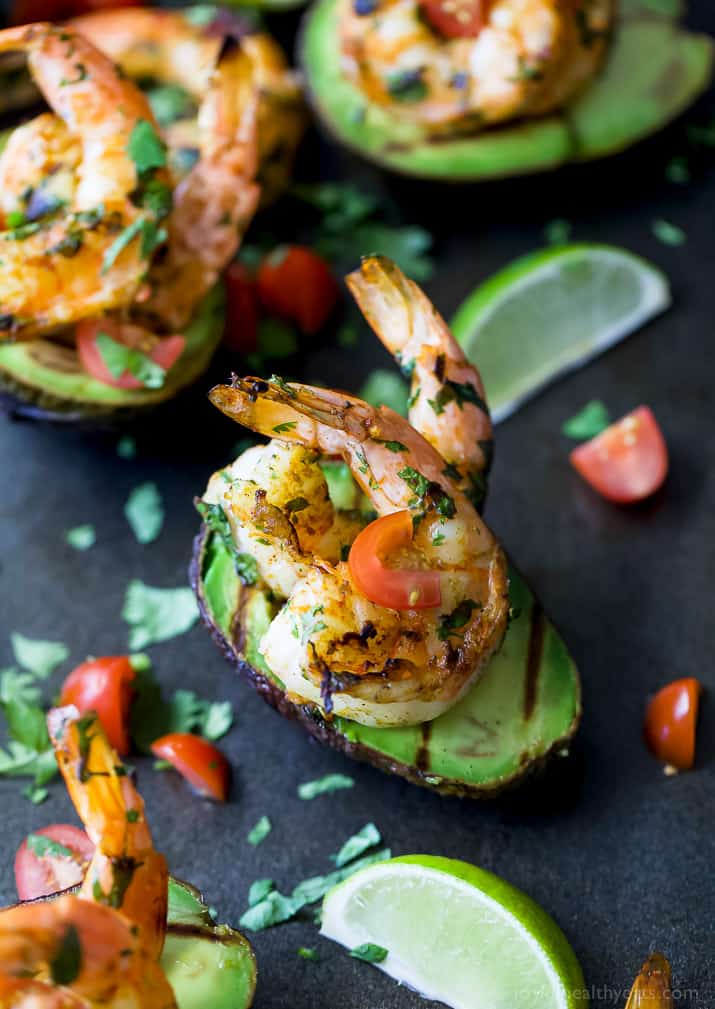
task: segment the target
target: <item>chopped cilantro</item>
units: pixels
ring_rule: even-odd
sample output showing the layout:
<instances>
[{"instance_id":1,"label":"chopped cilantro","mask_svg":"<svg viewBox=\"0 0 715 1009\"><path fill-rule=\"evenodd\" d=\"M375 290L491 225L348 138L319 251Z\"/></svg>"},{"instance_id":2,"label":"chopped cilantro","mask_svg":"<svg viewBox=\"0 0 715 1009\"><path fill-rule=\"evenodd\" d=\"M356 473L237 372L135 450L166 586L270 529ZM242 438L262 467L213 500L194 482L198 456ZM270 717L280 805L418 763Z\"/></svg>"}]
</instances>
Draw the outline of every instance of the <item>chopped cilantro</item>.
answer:
<instances>
[{"instance_id":1,"label":"chopped cilantro","mask_svg":"<svg viewBox=\"0 0 715 1009\"><path fill-rule=\"evenodd\" d=\"M73 859L76 855L71 849L47 836L31 833L26 837L26 845L27 849L39 858L48 856Z\"/></svg>"},{"instance_id":2,"label":"chopped cilantro","mask_svg":"<svg viewBox=\"0 0 715 1009\"><path fill-rule=\"evenodd\" d=\"M346 775L334 773L315 780L303 783L298 788L298 794L301 799L307 800L311 800L318 796L338 790L345 789L351 789L354 785L354 779Z\"/></svg>"},{"instance_id":3,"label":"chopped cilantro","mask_svg":"<svg viewBox=\"0 0 715 1009\"><path fill-rule=\"evenodd\" d=\"M239 551L234 540L228 520L221 506L202 501L196 501L197 510L210 530L219 536L225 547L232 556L237 573L244 585L254 585L258 580L259 574L256 560L249 554Z\"/></svg>"},{"instance_id":4,"label":"chopped cilantro","mask_svg":"<svg viewBox=\"0 0 715 1009\"><path fill-rule=\"evenodd\" d=\"M136 444L135 440L132 436L126 435L121 438L117 444L117 455L124 459L133 459L136 455Z\"/></svg>"},{"instance_id":5,"label":"chopped cilantro","mask_svg":"<svg viewBox=\"0 0 715 1009\"><path fill-rule=\"evenodd\" d=\"M240 926L256 932L289 920L302 908L304 904L282 894L276 890L272 890L263 899L252 906L240 918Z\"/></svg>"},{"instance_id":6,"label":"chopped cilantro","mask_svg":"<svg viewBox=\"0 0 715 1009\"><path fill-rule=\"evenodd\" d=\"M382 963L388 955L388 950L381 946L368 942L353 948L350 952L351 957L370 963Z\"/></svg>"},{"instance_id":7,"label":"chopped cilantro","mask_svg":"<svg viewBox=\"0 0 715 1009\"><path fill-rule=\"evenodd\" d=\"M140 255L144 258L149 258L158 246L164 243L168 237L165 229L159 227L156 222L145 217L138 217L123 229L105 253L100 273L105 274L112 267L123 250L137 237L141 238Z\"/></svg>"},{"instance_id":8,"label":"chopped cilantro","mask_svg":"<svg viewBox=\"0 0 715 1009\"><path fill-rule=\"evenodd\" d=\"M368 823L359 831L345 842L338 853L332 857L337 867L342 867L361 855L370 848L382 842L381 835L374 823Z\"/></svg>"},{"instance_id":9,"label":"chopped cilantro","mask_svg":"<svg viewBox=\"0 0 715 1009\"><path fill-rule=\"evenodd\" d=\"M248 901L249 907L253 906L263 900L271 891L275 889L275 884L273 880L268 878L257 879L251 886L248 895Z\"/></svg>"},{"instance_id":10,"label":"chopped cilantro","mask_svg":"<svg viewBox=\"0 0 715 1009\"><path fill-rule=\"evenodd\" d=\"M148 544L156 540L160 534L163 525L165 514L161 495L155 483L151 481L135 487L131 492L124 508L125 516L139 544Z\"/></svg>"},{"instance_id":11,"label":"chopped cilantro","mask_svg":"<svg viewBox=\"0 0 715 1009\"><path fill-rule=\"evenodd\" d=\"M591 400L579 412L564 423L562 427L562 432L565 436L578 440L586 440L595 437L608 427L610 423L610 417L609 412L605 405L599 400Z\"/></svg>"},{"instance_id":12,"label":"chopped cilantro","mask_svg":"<svg viewBox=\"0 0 715 1009\"><path fill-rule=\"evenodd\" d=\"M249 832L246 839L253 846L257 846L264 841L272 830L272 825L270 819L264 814L257 822Z\"/></svg>"},{"instance_id":13,"label":"chopped cilantro","mask_svg":"<svg viewBox=\"0 0 715 1009\"><path fill-rule=\"evenodd\" d=\"M156 131L152 123L144 119L139 119L133 127L129 140L127 150L130 157L134 163L138 174L142 174L151 170L164 167L167 159L166 146Z\"/></svg>"},{"instance_id":14,"label":"chopped cilantro","mask_svg":"<svg viewBox=\"0 0 715 1009\"><path fill-rule=\"evenodd\" d=\"M157 121L160 126L167 126L180 119L190 116L194 108L194 102L186 90L177 84L165 84L151 89L147 94L152 111Z\"/></svg>"},{"instance_id":15,"label":"chopped cilantro","mask_svg":"<svg viewBox=\"0 0 715 1009\"><path fill-rule=\"evenodd\" d=\"M319 961L320 957L315 949L301 946L297 950L297 955L303 959L316 962Z\"/></svg>"},{"instance_id":16,"label":"chopped cilantro","mask_svg":"<svg viewBox=\"0 0 715 1009\"><path fill-rule=\"evenodd\" d=\"M407 103L422 101L428 95L428 90L422 76L422 68L399 70L389 73L386 82L387 89L392 97L398 101Z\"/></svg>"},{"instance_id":17,"label":"chopped cilantro","mask_svg":"<svg viewBox=\"0 0 715 1009\"><path fill-rule=\"evenodd\" d=\"M407 485L413 492L420 501L423 501L430 489L431 483L426 477L411 466L406 466L398 471L398 475Z\"/></svg>"},{"instance_id":18,"label":"chopped cilantro","mask_svg":"<svg viewBox=\"0 0 715 1009\"><path fill-rule=\"evenodd\" d=\"M163 387L166 377L166 370L146 355L137 349L129 347L114 339L105 332L99 332L96 338L96 346L110 374L117 379L128 372L147 388L156 389Z\"/></svg>"},{"instance_id":19,"label":"chopped cilantro","mask_svg":"<svg viewBox=\"0 0 715 1009\"><path fill-rule=\"evenodd\" d=\"M544 236L548 244L553 245L561 245L566 244L570 240L572 228L571 222L563 218L557 218L547 223L544 229Z\"/></svg>"},{"instance_id":20,"label":"chopped cilantro","mask_svg":"<svg viewBox=\"0 0 715 1009\"><path fill-rule=\"evenodd\" d=\"M440 626L437 631L437 636L441 641L445 641L456 632L465 626L468 622L474 609L480 608L480 604L470 599L465 599L449 614L444 614L440 616Z\"/></svg>"},{"instance_id":21,"label":"chopped cilantro","mask_svg":"<svg viewBox=\"0 0 715 1009\"><path fill-rule=\"evenodd\" d=\"M86 551L96 544L96 532L95 527L91 524L84 524L69 530L65 533L65 540L70 546L79 551Z\"/></svg>"},{"instance_id":22,"label":"chopped cilantro","mask_svg":"<svg viewBox=\"0 0 715 1009\"><path fill-rule=\"evenodd\" d=\"M449 402L456 402L460 409L467 403L471 403L488 414L488 407L471 383L460 383L446 378L442 386L434 399L427 400L429 404L437 415L441 415Z\"/></svg>"},{"instance_id":23,"label":"chopped cilantro","mask_svg":"<svg viewBox=\"0 0 715 1009\"><path fill-rule=\"evenodd\" d=\"M44 679L48 678L59 664L65 661L69 655L69 650L64 643L30 639L17 632L11 634L11 644L16 661L24 669L29 671L39 678Z\"/></svg>"},{"instance_id":24,"label":"chopped cilantro","mask_svg":"<svg viewBox=\"0 0 715 1009\"><path fill-rule=\"evenodd\" d=\"M688 238L682 228L664 219L657 219L652 222L651 229L656 238L664 244L675 247L683 245Z\"/></svg>"},{"instance_id":25,"label":"chopped cilantro","mask_svg":"<svg viewBox=\"0 0 715 1009\"><path fill-rule=\"evenodd\" d=\"M290 500L286 503L285 508L289 513L294 513L302 511L309 507L309 501L304 497L299 496Z\"/></svg>"},{"instance_id":26,"label":"chopped cilantro","mask_svg":"<svg viewBox=\"0 0 715 1009\"><path fill-rule=\"evenodd\" d=\"M375 439L379 442L384 445L387 450L393 453L398 453L407 451L407 446L398 441L383 440Z\"/></svg>"},{"instance_id":27,"label":"chopped cilantro","mask_svg":"<svg viewBox=\"0 0 715 1009\"><path fill-rule=\"evenodd\" d=\"M38 232L41 228L41 224L37 222L28 222L7 231L3 235L3 239L10 241L21 241L26 239Z\"/></svg>"},{"instance_id":28,"label":"chopped cilantro","mask_svg":"<svg viewBox=\"0 0 715 1009\"><path fill-rule=\"evenodd\" d=\"M54 984L60 986L67 986L73 983L79 974L82 966L82 950L78 931L74 925L68 924L62 938L59 943L56 951L49 963L50 976Z\"/></svg>"},{"instance_id":29,"label":"chopped cilantro","mask_svg":"<svg viewBox=\"0 0 715 1009\"><path fill-rule=\"evenodd\" d=\"M197 620L199 615L197 604L192 590L188 587L170 588L151 587L136 579L128 585L122 612L122 619L130 625L129 645L132 650L140 651L149 645L162 642L182 634L189 630Z\"/></svg>"},{"instance_id":30,"label":"chopped cilantro","mask_svg":"<svg viewBox=\"0 0 715 1009\"><path fill-rule=\"evenodd\" d=\"M439 546L444 543L446 538L444 534L438 532L433 536L431 541L433 546Z\"/></svg>"},{"instance_id":31,"label":"chopped cilantro","mask_svg":"<svg viewBox=\"0 0 715 1009\"><path fill-rule=\"evenodd\" d=\"M676 156L671 159L667 165L665 171L666 179L670 182L683 185L691 181L691 175L689 163L687 158L683 156Z\"/></svg>"},{"instance_id":32,"label":"chopped cilantro","mask_svg":"<svg viewBox=\"0 0 715 1009\"><path fill-rule=\"evenodd\" d=\"M297 425L297 421L291 421L282 423L273 427L272 431L277 434L286 433L295 429Z\"/></svg>"}]
</instances>

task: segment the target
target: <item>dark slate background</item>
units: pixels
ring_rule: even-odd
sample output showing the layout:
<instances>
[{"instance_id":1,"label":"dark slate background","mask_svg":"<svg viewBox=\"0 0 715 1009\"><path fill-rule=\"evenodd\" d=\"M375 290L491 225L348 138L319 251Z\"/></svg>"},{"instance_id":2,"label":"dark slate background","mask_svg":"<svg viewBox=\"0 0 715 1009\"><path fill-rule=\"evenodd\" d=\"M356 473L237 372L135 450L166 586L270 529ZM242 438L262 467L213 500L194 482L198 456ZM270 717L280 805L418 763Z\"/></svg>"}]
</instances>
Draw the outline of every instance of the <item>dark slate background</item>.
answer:
<instances>
[{"instance_id":1,"label":"dark slate background","mask_svg":"<svg viewBox=\"0 0 715 1009\"><path fill-rule=\"evenodd\" d=\"M624 157L536 178L491 185L445 188L387 178L313 139L304 151L304 173L332 171L384 191L401 205L405 218L434 232L439 267L427 289L447 316L477 283L514 257L541 244L545 222L557 216L572 220L576 239L612 242L647 256L669 274L674 292L674 308L592 365L557 384L501 426L487 517L563 632L583 672L585 715L571 760L529 790L489 804L442 799L323 749L267 708L223 662L203 628L150 650L161 680L235 702L236 727L223 743L236 771L231 803L218 807L192 797L177 776L155 773L140 759L139 777L157 839L175 873L198 884L224 920L238 921L252 880L270 875L284 888L331 867L327 856L367 821L374 820L395 853L430 852L474 861L524 889L554 915L572 941L598 1005L622 1006L626 988L649 950L661 949L672 959L676 986L691 992L676 1004L701 1009L715 1006L713 831L715 723L711 696L703 704L696 771L667 779L641 742L642 715L649 692L673 678L692 674L713 686L715 546L715 486L712 456L715 292L715 158L698 159L691 184L680 187L665 181L664 168L671 156L688 151L682 122ZM125 587L132 576L160 586L183 585L197 519L191 503L213 469L227 460L239 431L213 413L202 397L209 382L140 432L138 459L126 462L115 455L116 438L0 420L0 667L10 662L9 632L68 642L73 660L126 650L128 631L119 618ZM256 1009L419 1009L419 998L320 938L308 921L289 924L252 937L260 965ZM652 503L625 511L597 499L569 468L561 424L593 396L603 398L616 416L643 402L653 406L668 440L673 464L667 485ZM26 833L49 822L75 819L70 803L59 784L39 808L21 798L18 781L0 779L0 902L14 899L12 855ZM365 328L359 352L306 346L304 375L355 386L384 357ZM168 513L158 543L145 548L135 542L121 512L131 487L150 478L159 483ZM355 776L355 789L303 803L295 796L298 783L335 771ZM97 525L98 544L84 555L64 545L63 532L85 521ZM661 216L685 229L688 242L677 249L654 239L650 223ZM246 833L263 813L273 820L274 832L257 850L245 843ZM712 0L693 0L691 25L715 33ZM688 118L707 122L715 110L712 92ZM305 962L295 954L299 945L317 945L322 962ZM220 361L212 377L224 378L235 361Z\"/></svg>"}]
</instances>

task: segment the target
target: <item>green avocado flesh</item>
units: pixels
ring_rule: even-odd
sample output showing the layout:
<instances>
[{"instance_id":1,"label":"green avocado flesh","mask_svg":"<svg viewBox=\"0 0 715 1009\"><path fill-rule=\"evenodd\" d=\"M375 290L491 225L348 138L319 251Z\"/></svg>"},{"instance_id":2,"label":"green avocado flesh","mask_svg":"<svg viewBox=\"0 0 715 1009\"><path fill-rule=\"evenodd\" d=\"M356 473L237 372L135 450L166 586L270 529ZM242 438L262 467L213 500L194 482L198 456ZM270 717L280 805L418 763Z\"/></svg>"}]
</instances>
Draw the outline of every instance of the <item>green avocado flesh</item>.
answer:
<instances>
[{"instance_id":1,"label":"green avocado flesh","mask_svg":"<svg viewBox=\"0 0 715 1009\"><path fill-rule=\"evenodd\" d=\"M512 569L510 573L510 599L514 614L500 652L494 656L481 679L456 706L432 722L410 727L372 728L338 717L326 722L317 710L301 709L321 730L315 734L345 751L398 774L441 791L480 796L494 794L550 755L565 749L580 720L580 684L577 669L562 640L521 577ZM229 657L247 662L259 675L280 691L281 682L270 672L257 647L275 612L263 591L242 587L227 549L214 534L208 534L200 560L198 589L206 614Z\"/></svg>"},{"instance_id":2,"label":"green avocado flesh","mask_svg":"<svg viewBox=\"0 0 715 1009\"><path fill-rule=\"evenodd\" d=\"M688 32L656 12L665 8L660 0L630 0L630 14L619 23L604 70L581 97L557 114L511 126L488 129L473 136L454 139L430 138L420 126L393 118L381 106L369 102L341 73L337 7L337 0L317 0L305 18L302 40L302 62L308 88L318 115L336 138L362 155L396 171L415 176L458 181L490 179L547 170L569 161L586 160L618 152L661 128L690 105L707 86L712 73L713 43L709 37Z\"/></svg>"},{"instance_id":3,"label":"green avocado flesh","mask_svg":"<svg viewBox=\"0 0 715 1009\"><path fill-rule=\"evenodd\" d=\"M224 321L224 294L222 285L218 283L199 305L192 320L183 332L187 342L184 352L177 363L168 373L164 385L157 389L120 389L95 380L81 368L75 349L39 340L0 345L0 390L42 410L62 414L96 416L126 408L133 410L168 400L197 379L206 369L222 337Z\"/></svg>"},{"instance_id":4,"label":"green avocado flesh","mask_svg":"<svg viewBox=\"0 0 715 1009\"><path fill-rule=\"evenodd\" d=\"M198 891L183 882L170 878L169 889L168 930L160 963L174 991L179 1009L248 1009L252 1002L256 981L256 963L250 944L241 934L224 925L215 925Z\"/></svg>"}]
</instances>

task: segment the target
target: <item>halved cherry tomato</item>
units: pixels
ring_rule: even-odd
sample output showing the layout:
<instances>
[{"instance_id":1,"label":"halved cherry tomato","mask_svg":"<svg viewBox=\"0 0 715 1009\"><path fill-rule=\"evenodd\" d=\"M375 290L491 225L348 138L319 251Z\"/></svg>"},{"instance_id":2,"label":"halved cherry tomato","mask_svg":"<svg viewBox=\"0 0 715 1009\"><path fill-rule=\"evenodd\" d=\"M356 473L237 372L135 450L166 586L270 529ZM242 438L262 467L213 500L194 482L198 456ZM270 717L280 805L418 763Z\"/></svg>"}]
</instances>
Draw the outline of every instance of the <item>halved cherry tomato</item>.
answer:
<instances>
[{"instance_id":1,"label":"halved cherry tomato","mask_svg":"<svg viewBox=\"0 0 715 1009\"><path fill-rule=\"evenodd\" d=\"M261 264L257 277L259 295L266 312L295 322L303 333L310 335L318 332L326 322L334 307L339 296L339 287L328 265L324 259L307 247L295 245L277 247Z\"/></svg>"},{"instance_id":2,"label":"halved cherry tomato","mask_svg":"<svg viewBox=\"0 0 715 1009\"><path fill-rule=\"evenodd\" d=\"M690 677L674 681L661 689L651 700L647 707L645 719L645 736L649 747L658 759L681 770L693 767L695 756L696 726L701 687L697 679Z\"/></svg>"},{"instance_id":3,"label":"halved cherry tomato","mask_svg":"<svg viewBox=\"0 0 715 1009\"><path fill-rule=\"evenodd\" d=\"M490 9L493 4L493 0L421 0L420 7L430 25L445 38L476 37L486 25Z\"/></svg>"},{"instance_id":4,"label":"halved cherry tomato","mask_svg":"<svg viewBox=\"0 0 715 1009\"><path fill-rule=\"evenodd\" d=\"M258 338L259 305L257 284L247 267L241 262L232 262L223 274L227 297L224 342L227 347L242 354L248 354L257 350Z\"/></svg>"},{"instance_id":5,"label":"halved cherry tomato","mask_svg":"<svg viewBox=\"0 0 715 1009\"><path fill-rule=\"evenodd\" d=\"M29 848L26 839L16 853L14 868L17 893L20 900L30 900L57 892L78 885L82 880L95 847L85 832L76 826L64 824L55 824L33 832L51 842L46 853L40 855ZM52 850L55 845L61 850Z\"/></svg>"},{"instance_id":6,"label":"halved cherry tomato","mask_svg":"<svg viewBox=\"0 0 715 1009\"><path fill-rule=\"evenodd\" d=\"M663 435L651 410L645 406L641 406L590 440L571 451L570 461L583 478L606 499L623 504L635 503L649 497L663 484L668 472L668 451Z\"/></svg>"},{"instance_id":7,"label":"halved cherry tomato","mask_svg":"<svg viewBox=\"0 0 715 1009\"><path fill-rule=\"evenodd\" d=\"M157 757L169 762L201 796L221 801L226 801L230 780L230 765L220 750L204 739L191 733L171 733L156 740L151 747L152 753Z\"/></svg>"},{"instance_id":8,"label":"halved cherry tomato","mask_svg":"<svg viewBox=\"0 0 715 1009\"><path fill-rule=\"evenodd\" d=\"M141 332L138 328L119 323L115 320L104 318L84 321L77 324L75 334L80 361L85 371L94 378L105 384L122 389L144 389L143 383L127 370L117 379L110 373L96 343L97 337L100 333L105 333L115 340L128 346L132 346L132 338ZM167 371L172 367L184 351L186 344L186 338L178 334L162 338L153 348L147 356L153 361Z\"/></svg>"},{"instance_id":9,"label":"halved cherry tomato","mask_svg":"<svg viewBox=\"0 0 715 1009\"><path fill-rule=\"evenodd\" d=\"M403 510L378 518L359 533L352 545L348 559L350 573L360 592L377 605L399 610L432 608L440 605L441 595L439 572L385 566L383 559L386 555L394 554L409 544L413 537L413 521L409 511Z\"/></svg>"},{"instance_id":10,"label":"halved cherry tomato","mask_svg":"<svg viewBox=\"0 0 715 1009\"><path fill-rule=\"evenodd\" d=\"M132 697L132 683L135 677L135 671L128 656L112 656L91 659L77 667L65 680L61 693L61 705L73 704L83 714L92 711L96 712L112 747L123 757L130 751L128 724L129 713Z\"/></svg>"}]
</instances>

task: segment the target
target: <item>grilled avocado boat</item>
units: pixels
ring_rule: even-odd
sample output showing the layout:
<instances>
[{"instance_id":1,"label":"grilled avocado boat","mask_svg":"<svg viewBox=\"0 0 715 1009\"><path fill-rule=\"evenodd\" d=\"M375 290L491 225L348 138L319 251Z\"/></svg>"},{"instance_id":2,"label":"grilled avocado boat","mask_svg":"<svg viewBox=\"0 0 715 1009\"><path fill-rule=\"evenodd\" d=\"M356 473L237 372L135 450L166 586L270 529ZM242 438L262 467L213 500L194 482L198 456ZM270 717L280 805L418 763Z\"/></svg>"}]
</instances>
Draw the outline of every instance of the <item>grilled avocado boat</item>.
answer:
<instances>
[{"instance_id":1,"label":"grilled avocado boat","mask_svg":"<svg viewBox=\"0 0 715 1009\"><path fill-rule=\"evenodd\" d=\"M338 0L316 0L304 19L299 50L308 93L317 117L336 140L371 161L405 175L449 181L477 181L544 171L566 163L590 160L616 154L664 127L691 105L710 83L713 65L713 39L681 27L676 16L657 15L657 5L646 0L623 0L605 66L584 92L558 113L453 139L431 136L418 124L399 120L366 98L342 73L338 34Z\"/></svg>"},{"instance_id":2,"label":"grilled avocado boat","mask_svg":"<svg viewBox=\"0 0 715 1009\"><path fill-rule=\"evenodd\" d=\"M223 924L216 924L200 892L190 884L170 876L168 886L168 923L161 965L173 989L179 1009L249 1009L253 1000L257 974L255 957L249 941L240 933ZM52 900L54 896L38 900Z\"/></svg>"},{"instance_id":3,"label":"grilled avocado boat","mask_svg":"<svg viewBox=\"0 0 715 1009\"><path fill-rule=\"evenodd\" d=\"M219 536L204 526L196 539L190 575L204 621L223 654L271 706L287 717L298 721L313 737L351 756L415 783L446 794L484 798L494 795L545 764L552 755L564 755L580 721L581 710L579 673L564 643L525 582L514 568L510 572L510 597L512 618L503 644L480 679L457 705L430 723L410 727L374 728L339 717L327 719L320 710L309 705L296 705L289 700L279 679L272 674L257 647L276 610L267 593L241 584L232 557Z\"/></svg>"}]
</instances>

